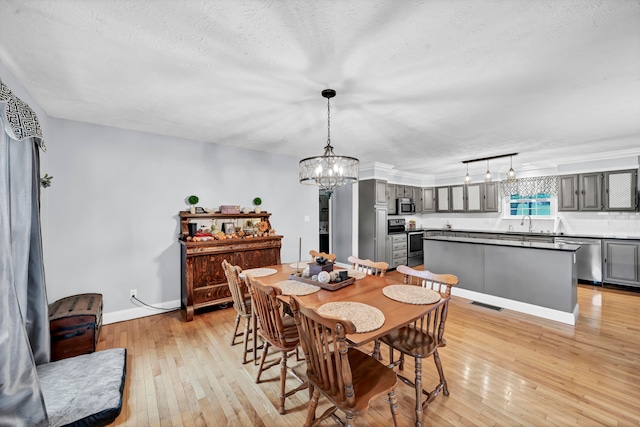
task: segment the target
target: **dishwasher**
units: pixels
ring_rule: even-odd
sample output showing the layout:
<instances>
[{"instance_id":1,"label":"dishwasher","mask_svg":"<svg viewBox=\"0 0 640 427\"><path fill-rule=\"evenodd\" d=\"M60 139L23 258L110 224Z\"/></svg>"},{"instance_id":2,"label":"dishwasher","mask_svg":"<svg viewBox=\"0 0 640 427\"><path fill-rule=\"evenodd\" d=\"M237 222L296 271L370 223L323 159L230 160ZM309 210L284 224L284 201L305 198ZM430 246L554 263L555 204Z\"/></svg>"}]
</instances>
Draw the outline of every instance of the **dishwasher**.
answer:
<instances>
[{"instance_id":1,"label":"dishwasher","mask_svg":"<svg viewBox=\"0 0 640 427\"><path fill-rule=\"evenodd\" d=\"M574 237L556 237L555 243L579 245L582 247L576 253L577 275L580 280L601 284L603 275L602 272L602 258L601 239L584 238Z\"/></svg>"}]
</instances>

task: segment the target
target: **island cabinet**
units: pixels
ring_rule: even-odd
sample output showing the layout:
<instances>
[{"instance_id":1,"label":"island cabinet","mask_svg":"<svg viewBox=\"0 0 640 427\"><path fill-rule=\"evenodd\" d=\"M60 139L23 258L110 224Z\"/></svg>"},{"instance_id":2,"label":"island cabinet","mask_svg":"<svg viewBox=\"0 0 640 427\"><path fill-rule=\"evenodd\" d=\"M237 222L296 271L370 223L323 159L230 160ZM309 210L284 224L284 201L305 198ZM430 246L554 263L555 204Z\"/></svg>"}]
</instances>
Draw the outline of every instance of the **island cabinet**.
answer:
<instances>
[{"instance_id":1,"label":"island cabinet","mask_svg":"<svg viewBox=\"0 0 640 427\"><path fill-rule=\"evenodd\" d=\"M230 303L232 299L222 265L224 258L233 265L237 265L244 269L267 266L281 263L280 254L282 236L276 235L246 238L234 238L222 240L213 240L196 242L180 240L181 256L181 308L183 312L183 318L187 321L193 320L194 310L215 305ZM258 219L268 223L270 213L229 214L191 214L187 212L180 212L182 236L187 236L189 220L213 220L220 219L245 223L250 219Z\"/></svg>"}]
</instances>

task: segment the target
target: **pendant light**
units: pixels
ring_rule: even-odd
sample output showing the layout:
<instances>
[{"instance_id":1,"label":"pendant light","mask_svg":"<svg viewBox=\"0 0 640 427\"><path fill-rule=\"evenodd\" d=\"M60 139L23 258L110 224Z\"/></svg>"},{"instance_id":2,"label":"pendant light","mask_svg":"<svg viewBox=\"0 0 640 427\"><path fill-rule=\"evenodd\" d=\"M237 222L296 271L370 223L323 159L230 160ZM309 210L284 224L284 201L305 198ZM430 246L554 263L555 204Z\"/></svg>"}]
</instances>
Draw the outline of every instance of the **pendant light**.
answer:
<instances>
[{"instance_id":1,"label":"pendant light","mask_svg":"<svg viewBox=\"0 0 640 427\"><path fill-rule=\"evenodd\" d=\"M466 166L467 172L464 179L464 183L467 185L471 183L471 176L469 174L468 167L468 163L466 163Z\"/></svg>"},{"instance_id":2,"label":"pendant light","mask_svg":"<svg viewBox=\"0 0 640 427\"><path fill-rule=\"evenodd\" d=\"M327 138L327 142L322 156L311 157L303 159L299 162L299 182L303 184L317 185L320 189L324 189L327 196L330 197L335 188L350 183L358 182L359 166L359 160L353 157L343 156L338 156L334 154L330 139L330 98L335 97L336 91L332 89L326 89L322 91L322 96L327 98L327 110L328 114L327 127L328 134Z\"/></svg>"},{"instance_id":3,"label":"pendant light","mask_svg":"<svg viewBox=\"0 0 640 427\"><path fill-rule=\"evenodd\" d=\"M491 182L492 179L490 170L489 169L489 160L487 160L487 170L484 181L487 182Z\"/></svg>"},{"instance_id":4,"label":"pendant light","mask_svg":"<svg viewBox=\"0 0 640 427\"><path fill-rule=\"evenodd\" d=\"M515 170L513 169L512 164L512 156L510 156L510 168L508 172L508 180L511 181L515 180L516 176Z\"/></svg>"}]
</instances>

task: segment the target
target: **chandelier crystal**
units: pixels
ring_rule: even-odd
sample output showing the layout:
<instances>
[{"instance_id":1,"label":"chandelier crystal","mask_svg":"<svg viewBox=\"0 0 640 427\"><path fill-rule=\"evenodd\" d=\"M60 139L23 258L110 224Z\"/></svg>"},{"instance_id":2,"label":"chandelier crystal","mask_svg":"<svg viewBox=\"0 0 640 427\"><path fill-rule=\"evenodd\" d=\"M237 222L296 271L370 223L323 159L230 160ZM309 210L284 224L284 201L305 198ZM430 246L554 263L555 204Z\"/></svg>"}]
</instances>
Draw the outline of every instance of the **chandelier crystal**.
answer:
<instances>
[{"instance_id":1,"label":"chandelier crystal","mask_svg":"<svg viewBox=\"0 0 640 427\"><path fill-rule=\"evenodd\" d=\"M328 197L333 193L334 189L343 185L358 181L359 167L359 160L353 157L335 155L330 139L330 99L336 95L335 90L329 89L322 90L322 96L327 98L328 124L327 128L328 132L327 142L322 156L311 157L303 159L299 162L299 181L303 184L317 185L320 189L324 189Z\"/></svg>"}]
</instances>

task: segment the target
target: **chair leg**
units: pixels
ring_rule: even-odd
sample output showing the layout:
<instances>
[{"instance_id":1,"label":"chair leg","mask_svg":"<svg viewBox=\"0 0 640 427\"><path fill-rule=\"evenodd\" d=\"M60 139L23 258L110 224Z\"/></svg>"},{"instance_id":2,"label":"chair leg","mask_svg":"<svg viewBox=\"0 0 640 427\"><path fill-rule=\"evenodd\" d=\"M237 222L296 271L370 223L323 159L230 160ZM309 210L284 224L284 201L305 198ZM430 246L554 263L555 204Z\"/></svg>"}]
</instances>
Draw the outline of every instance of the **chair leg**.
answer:
<instances>
[{"instance_id":1,"label":"chair leg","mask_svg":"<svg viewBox=\"0 0 640 427\"><path fill-rule=\"evenodd\" d=\"M382 360L382 356L380 352L380 346L381 342L378 338L377 340L376 338L373 351L371 355L373 357L378 360Z\"/></svg>"},{"instance_id":2,"label":"chair leg","mask_svg":"<svg viewBox=\"0 0 640 427\"><path fill-rule=\"evenodd\" d=\"M315 414L318 404L320 393L319 389L315 389L310 383L309 388L311 394L312 391L311 397L309 403L308 411L306 421L305 419L304 427L310 427L315 419Z\"/></svg>"},{"instance_id":3,"label":"chair leg","mask_svg":"<svg viewBox=\"0 0 640 427\"><path fill-rule=\"evenodd\" d=\"M287 358L288 360L287 352L283 351L281 355L280 370L280 392L279 396L280 400L280 405L278 409L280 414L285 414L285 390L287 371Z\"/></svg>"},{"instance_id":4,"label":"chair leg","mask_svg":"<svg viewBox=\"0 0 640 427\"><path fill-rule=\"evenodd\" d=\"M246 357L247 359L248 347L248 340L250 328L250 317L245 317L244 341L244 346L242 362L244 364L248 363L247 362Z\"/></svg>"},{"instance_id":5,"label":"chair leg","mask_svg":"<svg viewBox=\"0 0 640 427\"><path fill-rule=\"evenodd\" d=\"M423 414L422 405L422 371L421 373L422 358L415 358L415 382L414 382L416 398L415 401L415 411L416 415L415 424L416 427L422 427L422 412Z\"/></svg>"},{"instance_id":6,"label":"chair leg","mask_svg":"<svg viewBox=\"0 0 640 427\"><path fill-rule=\"evenodd\" d=\"M260 362L256 379L255 383L259 383L261 374L262 374L265 361L268 351L270 344L269 342L265 340L263 353Z\"/></svg>"},{"instance_id":7,"label":"chair leg","mask_svg":"<svg viewBox=\"0 0 640 427\"><path fill-rule=\"evenodd\" d=\"M440 379L440 383L442 386L443 393L445 396L449 396L449 393L447 383L445 378L444 373L439 356L437 349L436 350L433 355L436 368L437 368Z\"/></svg>"},{"instance_id":8,"label":"chair leg","mask_svg":"<svg viewBox=\"0 0 640 427\"><path fill-rule=\"evenodd\" d=\"M397 427L397 417L398 403L395 391L395 389L388 393L389 400L392 417L393 423L394 426Z\"/></svg>"},{"instance_id":9,"label":"chair leg","mask_svg":"<svg viewBox=\"0 0 640 427\"><path fill-rule=\"evenodd\" d=\"M235 322L234 331L232 335L231 344L230 343L231 346L235 345L235 339L237 335L238 327L239 327L240 319L241 315L238 313L235 319Z\"/></svg>"}]
</instances>

